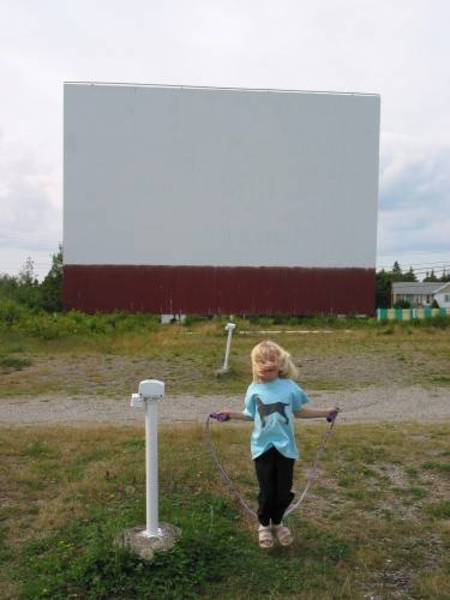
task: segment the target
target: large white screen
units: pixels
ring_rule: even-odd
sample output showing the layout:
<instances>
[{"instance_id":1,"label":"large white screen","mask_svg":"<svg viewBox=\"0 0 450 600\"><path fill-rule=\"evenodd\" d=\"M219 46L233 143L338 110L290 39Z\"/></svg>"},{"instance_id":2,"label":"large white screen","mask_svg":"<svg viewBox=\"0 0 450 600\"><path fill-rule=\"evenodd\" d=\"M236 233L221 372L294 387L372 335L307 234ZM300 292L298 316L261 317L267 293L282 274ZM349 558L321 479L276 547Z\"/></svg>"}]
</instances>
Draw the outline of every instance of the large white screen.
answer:
<instances>
[{"instance_id":1,"label":"large white screen","mask_svg":"<svg viewBox=\"0 0 450 600\"><path fill-rule=\"evenodd\" d=\"M379 138L379 96L372 95L90 84L65 84L64 155L64 251L66 264L261 266L348 267L375 268Z\"/></svg>"}]
</instances>

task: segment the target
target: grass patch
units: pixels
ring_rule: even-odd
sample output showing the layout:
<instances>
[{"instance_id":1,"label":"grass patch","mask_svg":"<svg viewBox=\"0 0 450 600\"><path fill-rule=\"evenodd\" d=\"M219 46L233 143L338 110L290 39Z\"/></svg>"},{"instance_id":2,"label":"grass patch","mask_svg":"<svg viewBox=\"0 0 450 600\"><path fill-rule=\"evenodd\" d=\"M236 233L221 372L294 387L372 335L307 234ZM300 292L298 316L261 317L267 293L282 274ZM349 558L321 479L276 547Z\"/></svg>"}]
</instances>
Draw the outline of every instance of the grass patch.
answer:
<instances>
[{"instance_id":1,"label":"grass patch","mask_svg":"<svg viewBox=\"0 0 450 600\"><path fill-rule=\"evenodd\" d=\"M425 497L429 495L429 491L422 487L412 487L407 490L407 494L408 493L418 499L420 499Z\"/></svg>"},{"instance_id":2,"label":"grass patch","mask_svg":"<svg viewBox=\"0 0 450 600\"><path fill-rule=\"evenodd\" d=\"M448 476L450 476L450 463L444 463L433 461L429 461L425 463L424 462L423 467L424 469L431 470L439 472Z\"/></svg>"},{"instance_id":3,"label":"grass patch","mask_svg":"<svg viewBox=\"0 0 450 600\"><path fill-rule=\"evenodd\" d=\"M450 519L450 501L446 500L432 505L427 506L427 512L432 516L437 519Z\"/></svg>"},{"instance_id":4,"label":"grass patch","mask_svg":"<svg viewBox=\"0 0 450 600\"><path fill-rule=\"evenodd\" d=\"M446 376L443 375L439 376L431 377L430 381L434 384L440 386L450 386L450 376Z\"/></svg>"},{"instance_id":5,"label":"grass patch","mask_svg":"<svg viewBox=\"0 0 450 600\"><path fill-rule=\"evenodd\" d=\"M31 359L22 357L14 356L0 356L0 370L4 373L8 373L14 371L21 371L25 367L29 367L32 363Z\"/></svg>"},{"instance_id":6,"label":"grass patch","mask_svg":"<svg viewBox=\"0 0 450 600\"><path fill-rule=\"evenodd\" d=\"M169 554L159 554L153 563L147 564L112 543L122 530L145 522L144 439L142 429L126 428L73 429L67 428L13 428L0 430L0 485L2 500L0 511L0 597L30 599L189 598L242 599L250 597L361 600L366 597L394 597L399 594L417 600L449 597L450 585L444 548L446 531L444 525L449 516L448 480L441 469L422 468L424 464L434 464L436 454L444 455L450 429L448 425L338 425L329 451L323 457L320 477L300 511L288 518L296 538L291 548L262 552L256 544L255 525L243 518L208 455L202 428L161 429L160 438L160 518L183 529L181 540ZM254 471L248 455L248 428L233 425L212 430L218 453L247 501L254 506L256 490ZM301 491L324 429L307 423L298 430L303 459L295 468L295 490Z\"/></svg>"},{"instance_id":7,"label":"grass patch","mask_svg":"<svg viewBox=\"0 0 450 600\"><path fill-rule=\"evenodd\" d=\"M55 318L52 326L61 327L70 333L49 338L35 336L34 329L17 331L0 327L0 345L6 366L0 368L5 376L0 381L0 397L50 393L59 394L124 396L135 388L136 382L148 377L163 379L172 395L241 394L252 377L249 356L252 347L263 338L271 337L289 350L299 368L300 380L307 390L343 390L379 385L381 372L386 385L421 385L446 389L449 383L448 364L450 353L450 337L447 330L436 327L412 327L410 335L402 325L391 324L392 334L387 337L379 334L384 330L376 324L361 324L358 320L348 328L342 329L339 319L334 326L312 321L306 330L298 326L294 335L290 326L273 324L264 332L253 322L237 319L238 326L232 342L229 372L219 378L214 376L223 363L227 335L224 329L225 320L197 320L189 326L174 325L160 326L154 317L116 315L86 316L77 313ZM12 352L11 347L26 348L27 356L23 357ZM27 367L27 377L22 377L19 369Z\"/></svg>"},{"instance_id":8,"label":"grass patch","mask_svg":"<svg viewBox=\"0 0 450 600\"><path fill-rule=\"evenodd\" d=\"M135 501L128 502L122 518L117 515L113 517L98 509L90 510L86 518L74 522L68 528L40 541L28 544L25 549L21 576L25 581L21 594L22 599L79 597L97 599L138 597L173 598L196 598L198 591L210 581L222 581L231 565L235 535L231 524L229 507L219 499L205 496L180 505L176 521L183 527L184 537L170 554L159 554L151 565L147 565L127 551L114 546L114 538L121 530L142 517L141 509Z\"/></svg>"}]
</instances>

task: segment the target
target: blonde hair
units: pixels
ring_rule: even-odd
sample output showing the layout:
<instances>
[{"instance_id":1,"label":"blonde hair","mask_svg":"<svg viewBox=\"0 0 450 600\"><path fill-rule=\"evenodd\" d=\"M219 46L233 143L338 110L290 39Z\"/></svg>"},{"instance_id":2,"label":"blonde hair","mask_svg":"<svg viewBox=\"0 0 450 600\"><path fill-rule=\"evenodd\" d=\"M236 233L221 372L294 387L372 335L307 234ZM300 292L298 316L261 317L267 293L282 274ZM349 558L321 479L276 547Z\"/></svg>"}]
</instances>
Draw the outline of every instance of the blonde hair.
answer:
<instances>
[{"instance_id":1,"label":"blonde hair","mask_svg":"<svg viewBox=\"0 0 450 600\"><path fill-rule=\"evenodd\" d=\"M279 366L279 378L293 379L298 376L298 371L289 353L275 342L269 340L265 340L256 345L251 352L251 356L253 379L256 383L257 379L256 369L257 364L269 358L275 359Z\"/></svg>"}]
</instances>

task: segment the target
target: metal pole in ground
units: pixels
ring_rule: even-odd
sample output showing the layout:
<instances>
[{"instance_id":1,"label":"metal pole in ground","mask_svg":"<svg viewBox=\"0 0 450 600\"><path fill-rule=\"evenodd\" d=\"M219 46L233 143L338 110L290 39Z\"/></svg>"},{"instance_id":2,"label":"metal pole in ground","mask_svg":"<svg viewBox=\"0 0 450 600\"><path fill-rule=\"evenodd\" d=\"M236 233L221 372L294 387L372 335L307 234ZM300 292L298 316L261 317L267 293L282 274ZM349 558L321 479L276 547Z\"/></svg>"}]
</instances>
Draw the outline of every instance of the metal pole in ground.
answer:
<instances>
[{"instance_id":1,"label":"metal pole in ground","mask_svg":"<svg viewBox=\"0 0 450 600\"><path fill-rule=\"evenodd\" d=\"M164 394L164 383L156 380L147 380L140 384L139 388L141 393L141 385L145 390L145 385L150 391L150 395L146 397L144 391L145 405L146 455L146 529L142 534L148 537L158 537L162 534L159 528L159 494L158 471L158 400L163 398ZM152 386L150 390L149 384Z\"/></svg>"},{"instance_id":2,"label":"metal pole in ground","mask_svg":"<svg viewBox=\"0 0 450 600\"><path fill-rule=\"evenodd\" d=\"M131 549L143 559L149 561L153 559L155 552L169 550L175 543L182 533L178 528L168 523L159 522L159 496L158 473L158 402L163 399L165 392L165 383L154 379L140 381L138 393L131 394L131 408L145 408L146 456L146 526L137 526L124 532L116 542Z\"/></svg>"},{"instance_id":3,"label":"metal pole in ground","mask_svg":"<svg viewBox=\"0 0 450 600\"><path fill-rule=\"evenodd\" d=\"M225 373L228 369L229 357L233 332L236 327L236 325L235 324L230 322L225 327L225 331L229 332L228 333L227 341L226 346L225 357L223 366L221 370L221 372Z\"/></svg>"},{"instance_id":4,"label":"metal pole in ground","mask_svg":"<svg viewBox=\"0 0 450 600\"><path fill-rule=\"evenodd\" d=\"M158 401L164 397L165 386L164 383L158 380L142 380L139 385L138 393L132 395L131 402L131 407L145 407L146 456L146 527L142 535L148 537L156 537L160 536L158 509Z\"/></svg>"}]
</instances>

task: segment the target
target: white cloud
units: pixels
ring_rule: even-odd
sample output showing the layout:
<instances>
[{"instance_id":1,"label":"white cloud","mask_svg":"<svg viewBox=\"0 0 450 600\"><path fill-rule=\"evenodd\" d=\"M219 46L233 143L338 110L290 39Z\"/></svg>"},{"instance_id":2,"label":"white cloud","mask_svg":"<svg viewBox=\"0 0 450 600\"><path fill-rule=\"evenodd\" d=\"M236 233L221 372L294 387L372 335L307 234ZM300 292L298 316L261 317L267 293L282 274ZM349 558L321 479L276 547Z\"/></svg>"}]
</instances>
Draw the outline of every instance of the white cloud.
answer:
<instances>
[{"instance_id":1,"label":"white cloud","mask_svg":"<svg viewBox=\"0 0 450 600\"><path fill-rule=\"evenodd\" d=\"M62 229L61 206L58 182L50 167L39 160L32 154L25 151L1 135L0 140L0 204L2 208L0 212L0 272L16 272L27 256L35 257L37 270L39 273L49 265L49 255L57 249L58 242L62 240Z\"/></svg>"},{"instance_id":2,"label":"white cloud","mask_svg":"<svg viewBox=\"0 0 450 600\"><path fill-rule=\"evenodd\" d=\"M450 4L445 0L397 0L391 3L372 0L326 0L316 3L282 0L277 3L267 0L131 0L125 3L120 0L78 0L72 3L49 0L33 3L23 0L4 0L0 5L0 77L3 85L0 100L0 144L1 256L21 254L52 251L61 238L62 84L63 80L84 80L378 92L382 99L382 131L379 236L379 254L429 252L450 253L448 238L450 147L450 80L448 74Z\"/></svg>"},{"instance_id":3,"label":"white cloud","mask_svg":"<svg viewBox=\"0 0 450 600\"><path fill-rule=\"evenodd\" d=\"M395 259L406 265L440 265L450 268L450 145L410 136L386 133L382 137L382 157L380 171L380 201L378 247L379 264L384 266L391 265Z\"/></svg>"}]
</instances>

